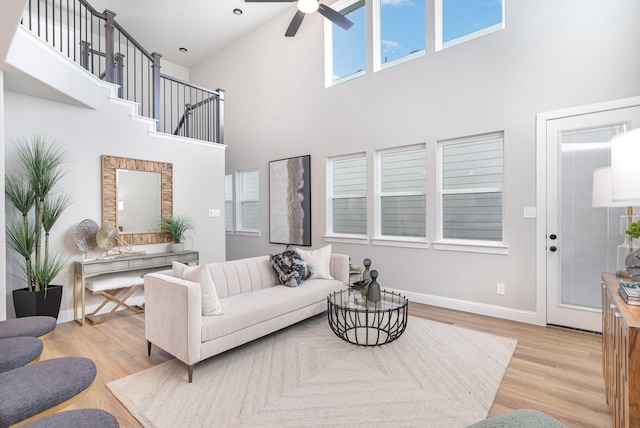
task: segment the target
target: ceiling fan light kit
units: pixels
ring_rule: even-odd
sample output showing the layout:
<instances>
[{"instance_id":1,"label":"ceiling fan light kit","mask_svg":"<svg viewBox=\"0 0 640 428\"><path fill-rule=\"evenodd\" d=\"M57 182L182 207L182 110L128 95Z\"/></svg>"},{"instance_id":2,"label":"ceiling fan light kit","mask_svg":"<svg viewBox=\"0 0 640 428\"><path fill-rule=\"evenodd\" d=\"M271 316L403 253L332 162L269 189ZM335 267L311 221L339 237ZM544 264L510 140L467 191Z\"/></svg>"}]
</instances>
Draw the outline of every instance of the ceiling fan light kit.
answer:
<instances>
[{"instance_id":1,"label":"ceiling fan light kit","mask_svg":"<svg viewBox=\"0 0 640 428\"><path fill-rule=\"evenodd\" d=\"M297 5L298 10L299 10L304 13L312 13L318 10L319 6L319 4L317 0L298 0Z\"/></svg>"},{"instance_id":2,"label":"ceiling fan light kit","mask_svg":"<svg viewBox=\"0 0 640 428\"><path fill-rule=\"evenodd\" d=\"M297 2L297 10L285 34L286 37L293 37L297 32L301 24L304 17L307 13L313 13L317 11L332 22L347 31L354 23L340 13L330 7L320 3L318 0L245 0L245 2L259 2L263 3L272 2Z\"/></svg>"}]
</instances>

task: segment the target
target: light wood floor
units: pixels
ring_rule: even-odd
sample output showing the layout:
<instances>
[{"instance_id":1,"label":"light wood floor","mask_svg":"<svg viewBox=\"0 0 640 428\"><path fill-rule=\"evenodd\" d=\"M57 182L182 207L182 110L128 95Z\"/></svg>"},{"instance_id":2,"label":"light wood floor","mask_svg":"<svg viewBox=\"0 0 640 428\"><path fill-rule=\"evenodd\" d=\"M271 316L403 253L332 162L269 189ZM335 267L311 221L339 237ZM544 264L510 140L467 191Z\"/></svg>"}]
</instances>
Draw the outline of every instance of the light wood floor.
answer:
<instances>
[{"instance_id":1,"label":"light wood floor","mask_svg":"<svg viewBox=\"0 0 640 428\"><path fill-rule=\"evenodd\" d=\"M519 342L488 416L498 415L515 409L530 408L542 411L558 419L570 427L610 428L612 423L605 397L601 358L601 335L548 327L541 327L412 303L409 314L458 326L514 338ZM159 364L173 357L154 346L151 357L147 356L144 335L144 314L136 315L128 311L120 311L105 323L97 326L87 325L83 327L74 322L59 324L53 336L45 340L42 360L63 356L83 356L93 359L98 368L97 379L89 391L68 409L96 407L109 411L118 419L122 427L141 427L108 390L106 383Z\"/></svg>"}]
</instances>

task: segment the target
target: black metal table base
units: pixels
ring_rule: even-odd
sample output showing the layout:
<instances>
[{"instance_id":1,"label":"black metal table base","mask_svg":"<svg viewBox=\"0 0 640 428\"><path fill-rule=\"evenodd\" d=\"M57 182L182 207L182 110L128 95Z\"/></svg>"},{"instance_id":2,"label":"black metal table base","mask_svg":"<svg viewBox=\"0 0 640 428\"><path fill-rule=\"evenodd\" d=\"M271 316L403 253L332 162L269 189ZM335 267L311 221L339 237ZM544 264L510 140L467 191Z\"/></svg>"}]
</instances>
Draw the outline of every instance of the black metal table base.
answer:
<instances>
[{"instance_id":1,"label":"black metal table base","mask_svg":"<svg viewBox=\"0 0 640 428\"><path fill-rule=\"evenodd\" d=\"M337 336L350 343L362 346L377 346L392 342L402 335L406 328L408 315L408 300L399 294L383 290L381 302L373 302L365 300L361 302L356 301L357 292L349 291L342 291L331 294L328 298L328 317L329 325Z\"/></svg>"}]
</instances>

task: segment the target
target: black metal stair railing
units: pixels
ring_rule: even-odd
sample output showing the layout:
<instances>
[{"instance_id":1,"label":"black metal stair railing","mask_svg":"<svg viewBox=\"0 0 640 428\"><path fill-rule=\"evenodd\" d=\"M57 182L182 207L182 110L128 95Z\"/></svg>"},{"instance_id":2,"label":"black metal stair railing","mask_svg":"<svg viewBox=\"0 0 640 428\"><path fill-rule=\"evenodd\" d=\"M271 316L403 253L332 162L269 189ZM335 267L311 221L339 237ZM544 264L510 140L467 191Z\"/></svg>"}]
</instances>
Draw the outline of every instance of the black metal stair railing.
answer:
<instances>
[{"instance_id":1,"label":"black metal stair railing","mask_svg":"<svg viewBox=\"0 0 640 428\"><path fill-rule=\"evenodd\" d=\"M211 90L197 86L160 73L160 54L148 52L115 21L115 13L111 11L98 12L85 0L29 0L22 21L22 25L72 60L99 78L118 85L118 97L139 103L139 114L155 119L157 131L224 144L224 90Z\"/></svg>"}]
</instances>

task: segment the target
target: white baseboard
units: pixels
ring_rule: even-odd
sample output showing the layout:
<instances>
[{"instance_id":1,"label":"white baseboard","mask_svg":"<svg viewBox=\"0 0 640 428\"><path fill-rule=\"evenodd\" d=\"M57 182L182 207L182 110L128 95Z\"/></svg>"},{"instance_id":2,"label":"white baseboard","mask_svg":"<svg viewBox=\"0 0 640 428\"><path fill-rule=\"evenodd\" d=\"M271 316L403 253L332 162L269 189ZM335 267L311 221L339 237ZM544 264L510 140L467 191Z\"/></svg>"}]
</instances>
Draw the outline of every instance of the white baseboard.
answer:
<instances>
[{"instance_id":1,"label":"white baseboard","mask_svg":"<svg viewBox=\"0 0 640 428\"><path fill-rule=\"evenodd\" d=\"M74 310L72 309L61 310L58 316L57 322L62 323L72 321L74 320ZM144 302L144 294L139 296L134 296L127 299L127 304L135 306L136 305L142 305ZM108 313L117 303L109 302L97 315ZM95 310L100 304L100 303L85 307L85 313L89 313ZM126 310L122 305L117 311Z\"/></svg>"},{"instance_id":2,"label":"white baseboard","mask_svg":"<svg viewBox=\"0 0 640 428\"><path fill-rule=\"evenodd\" d=\"M394 291L403 295L410 301L418 303L466 312L526 323L538 325L547 325L544 321L540 322L540 316L535 312L527 311L504 307L450 298L394 289L386 289L390 291Z\"/></svg>"}]
</instances>

